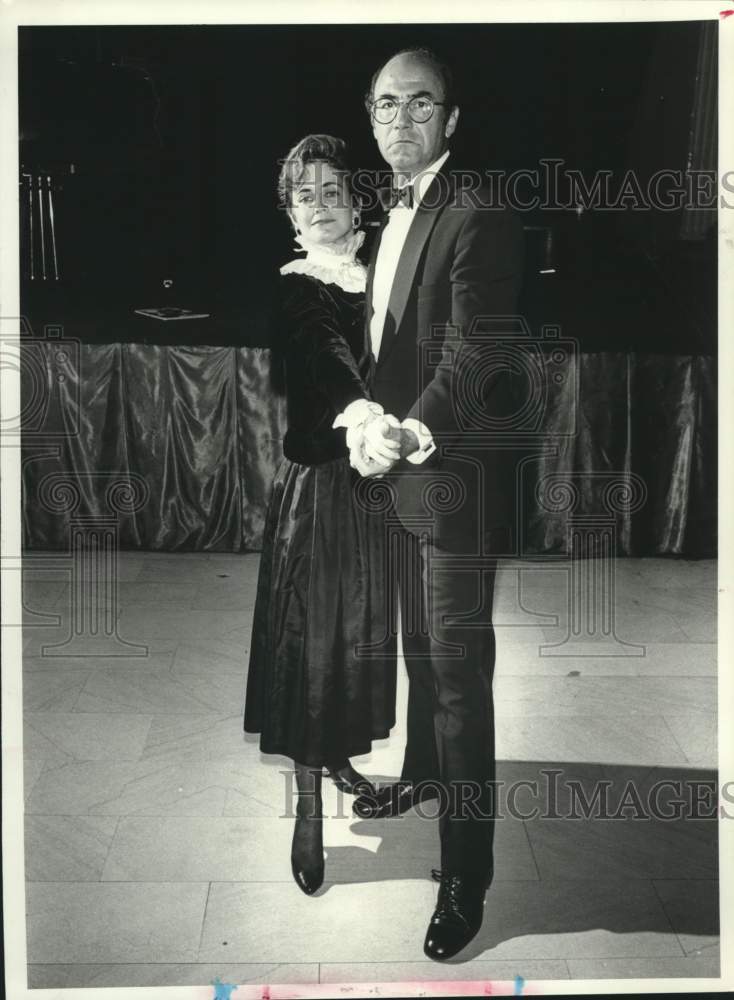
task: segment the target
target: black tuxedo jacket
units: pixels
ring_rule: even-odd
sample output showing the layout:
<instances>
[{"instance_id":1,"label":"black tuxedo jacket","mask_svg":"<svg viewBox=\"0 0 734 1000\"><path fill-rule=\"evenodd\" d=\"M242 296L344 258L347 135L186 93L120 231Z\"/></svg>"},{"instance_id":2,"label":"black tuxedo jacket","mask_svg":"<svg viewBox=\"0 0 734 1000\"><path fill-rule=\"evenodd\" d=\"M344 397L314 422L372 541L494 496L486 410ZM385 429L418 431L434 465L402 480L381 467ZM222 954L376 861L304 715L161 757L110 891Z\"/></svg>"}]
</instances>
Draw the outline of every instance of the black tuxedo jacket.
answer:
<instances>
[{"instance_id":1,"label":"black tuxedo jacket","mask_svg":"<svg viewBox=\"0 0 734 1000\"><path fill-rule=\"evenodd\" d=\"M379 354L371 379L373 398L401 420L412 416L422 421L432 433L438 449L422 466L401 461L388 476L396 493L398 514L405 527L418 532L430 525L434 540L443 548L464 553L485 554L507 546L507 527L514 519L514 489L510 456L506 447L499 447L496 429L513 409L513 375L486 333L488 318L514 315L523 266L523 231L519 218L506 207L484 208L459 190L445 164L430 184L410 226L393 282ZM381 227L372 249L366 296L366 321L368 329L373 310L372 289L375 262L382 234ZM489 192L477 191L477 199L490 204Z\"/></svg>"}]
</instances>

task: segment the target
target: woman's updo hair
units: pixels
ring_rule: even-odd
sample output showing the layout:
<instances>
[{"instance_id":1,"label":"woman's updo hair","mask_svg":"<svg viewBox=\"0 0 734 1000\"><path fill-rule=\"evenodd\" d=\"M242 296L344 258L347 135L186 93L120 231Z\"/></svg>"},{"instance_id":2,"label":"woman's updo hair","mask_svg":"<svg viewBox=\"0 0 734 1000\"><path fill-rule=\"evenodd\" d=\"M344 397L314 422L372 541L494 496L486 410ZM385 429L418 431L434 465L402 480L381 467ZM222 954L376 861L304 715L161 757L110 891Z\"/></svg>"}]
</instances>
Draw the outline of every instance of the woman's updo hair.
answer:
<instances>
[{"instance_id":1,"label":"woman's updo hair","mask_svg":"<svg viewBox=\"0 0 734 1000\"><path fill-rule=\"evenodd\" d=\"M312 134L304 137L289 151L282 164L278 181L278 194L281 207L290 208L293 191L297 188L303 176L307 165L314 162L324 162L343 175L347 189L351 190L351 175L346 158L346 145L343 140L326 134Z\"/></svg>"}]
</instances>

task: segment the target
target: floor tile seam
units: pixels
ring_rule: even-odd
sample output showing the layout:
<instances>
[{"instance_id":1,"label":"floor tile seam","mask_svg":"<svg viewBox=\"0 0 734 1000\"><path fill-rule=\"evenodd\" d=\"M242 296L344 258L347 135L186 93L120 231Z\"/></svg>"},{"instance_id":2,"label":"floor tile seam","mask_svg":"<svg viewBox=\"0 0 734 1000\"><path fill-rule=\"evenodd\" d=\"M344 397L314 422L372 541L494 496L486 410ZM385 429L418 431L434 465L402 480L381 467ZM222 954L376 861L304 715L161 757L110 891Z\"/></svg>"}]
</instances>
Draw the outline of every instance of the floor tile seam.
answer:
<instances>
[{"instance_id":1,"label":"floor tile seam","mask_svg":"<svg viewBox=\"0 0 734 1000\"><path fill-rule=\"evenodd\" d=\"M678 933L673 926L672 921L669 915L664 901L655 884L656 880L654 879L650 879L650 883L654 894L675 938L682 955L687 958L687 954L683 946Z\"/></svg>"},{"instance_id":2,"label":"floor tile seam","mask_svg":"<svg viewBox=\"0 0 734 1000\"><path fill-rule=\"evenodd\" d=\"M717 939L716 943L707 944L700 948L698 948L691 952L686 952L686 957L689 958L704 957L708 952L715 953L720 959L721 944L720 939L717 935Z\"/></svg>"},{"instance_id":3,"label":"floor tile seam","mask_svg":"<svg viewBox=\"0 0 734 1000\"><path fill-rule=\"evenodd\" d=\"M162 962L154 960L142 962L105 962L101 961L93 962L76 961L72 962L53 962L33 961L28 963L29 966L48 966L75 967L79 966L92 967L102 966L106 967L127 966L136 967L154 965L161 965L192 966L218 964L210 962L199 962L198 960L186 961ZM314 966L320 963L312 962L241 962L235 961L230 964L245 965L262 965L266 966L281 965L301 965Z\"/></svg>"},{"instance_id":4,"label":"floor tile seam","mask_svg":"<svg viewBox=\"0 0 734 1000\"><path fill-rule=\"evenodd\" d=\"M205 884L205 878L187 880L164 878L153 880L114 878L105 878L101 877L86 879L73 878L65 879L56 879L26 878L27 884L70 885L112 884L141 885L182 885ZM431 882L430 877L424 874L411 876L401 872L398 876L391 878L372 878L361 881L349 880L338 881L326 878L323 884L327 886L343 886L382 885L394 882ZM266 879L261 878L245 879L215 879L211 882L222 885L292 885L292 878L284 876L280 878ZM493 886L510 885L536 885L545 880L539 878L515 878L506 880L497 879L493 882ZM638 878L630 877L629 881L636 882L650 880L648 876ZM561 881L587 882L593 881L587 878L577 880L556 880ZM611 884L611 879L603 881Z\"/></svg>"},{"instance_id":5,"label":"floor tile seam","mask_svg":"<svg viewBox=\"0 0 734 1000\"><path fill-rule=\"evenodd\" d=\"M42 732L26 717L26 712L23 715L23 725L24 731L26 725L39 736L47 741L63 756L69 758L70 756L72 761L75 759L65 750L51 737ZM30 713L36 715L41 715L45 716L59 714L75 715L79 713L70 712L66 713L41 712L43 713ZM46 755L38 757L26 757L24 754L24 759L32 760L33 759L40 760L55 759ZM23 737L23 743L25 746L25 731ZM70 762L67 759L66 763Z\"/></svg>"},{"instance_id":6,"label":"floor tile seam","mask_svg":"<svg viewBox=\"0 0 734 1000\"><path fill-rule=\"evenodd\" d=\"M109 862L115 846L115 842L118 838L119 830L121 822L124 817L118 814L115 818L115 825L100 872L99 876L97 880L101 883L107 881L104 877L105 870Z\"/></svg>"},{"instance_id":7,"label":"floor tile seam","mask_svg":"<svg viewBox=\"0 0 734 1000\"><path fill-rule=\"evenodd\" d=\"M54 885L67 886L71 885L85 887L92 885L107 885L120 884L134 886L146 886L169 885L173 886L208 885L214 884L205 879L187 881L171 880L162 880L158 881L121 879L107 880L103 881L98 879L92 880L61 880L57 879L49 880L34 880L26 879L26 884L56 886ZM237 883L223 882L219 884L239 884Z\"/></svg>"},{"instance_id":8,"label":"floor tile seam","mask_svg":"<svg viewBox=\"0 0 734 1000\"><path fill-rule=\"evenodd\" d=\"M690 757L686 752L673 731L673 729L664 713L660 717L671 736L675 744L683 755L689 766L693 766L693 763ZM705 713L696 713L699 714L707 714Z\"/></svg>"},{"instance_id":9,"label":"floor tile seam","mask_svg":"<svg viewBox=\"0 0 734 1000\"><path fill-rule=\"evenodd\" d=\"M171 675L170 682L177 688L198 704L205 708L206 712L200 712L190 711L187 713L156 713L167 715L172 714L176 715L183 714L199 715L204 714L212 714L212 708L205 703L180 681L178 679L178 675L173 675L171 668L162 668L161 672L165 674L170 673ZM146 712L116 712L106 714L150 714ZM84 683L85 688L91 678L87 678ZM93 673L98 673L100 668L97 668ZM136 668L136 673L140 673L140 668ZM87 692L90 696L95 697L91 692ZM102 669L109 670L109 668L103 668Z\"/></svg>"},{"instance_id":10,"label":"floor tile seam","mask_svg":"<svg viewBox=\"0 0 734 1000\"><path fill-rule=\"evenodd\" d=\"M540 867L537 860L529 832L527 828L527 820L522 820L522 825L525 833L525 837L532 857L538 881L542 883L543 879L540 871Z\"/></svg>"},{"instance_id":11,"label":"floor tile seam","mask_svg":"<svg viewBox=\"0 0 734 1000\"><path fill-rule=\"evenodd\" d=\"M622 674L613 672L582 675L556 674L546 674L541 672L537 674L517 674L521 677L541 677L545 680L561 682L566 681L572 681L576 683L585 681L590 683L608 679L630 681L655 681L666 679L705 682L712 676L718 678L718 674L709 675L701 674L681 674L677 673L663 674ZM594 657L577 657L581 660L591 659ZM635 658L628 659L641 660L645 658ZM623 659L610 657L608 659ZM564 659L562 656L557 659Z\"/></svg>"},{"instance_id":12,"label":"floor tile seam","mask_svg":"<svg viewBox=\"0 0 734 1000\"><path fill-rule=\"evenodd\" d=\"M203 945L203 941L209 902L213 882L209 880L207 887L207 893L203 910L202 915L199 939L196 955L198 961L200 958L201 952Z\"/></svg>"},{"instance_id":13,"label":"floor tile seam","mask_svg":"<svg viewBox=\"0 0 734 1000\"><path fill-rule=\"evenodd\" d=\"M234 791L251 801L256 803L268 809L273 807L271 803L262 800L257 797L230 787L222 786L213 786L220 788L225 791L225 809L226 807L226 802L230 792ZM285 818L279 815L273 816L269 816L263 817L250 817L254 819L276 819ZM241 817L235 816L228 816L223 813L221 817L215 817L224 819L245 818L250 818L245 815ZM347 817L330 817L328 816L324 818L333 818L338 819Z\"/></svg>"},{"instance_id":14,"label":"floor tile seam","mask_svg":"<svg viewBox=\"0 0 734 1000\"><path fill-rule=\"evenodd\" d=\"M204 813L163 813L159 812L151 813L146 812L140 813L87 812L81 813L49 813L26 810L24 812L25 817L51 817L58 818L101 817L117 817L121 819L135 818L144 819L174 819L178 820L185 819L234 819L247 817L221 815L213 817L211 811ZM270 819L279 817L256 817L260 819Z\"/></svg>"},{"instance_id":15,"label":"floor tile seam","mask_svg":"<svg viewBox=\"0 0 734 1000\"><path fill-rule=\"evenodd\" d=\"M681 674L675 673L634 673L603 673L583 674L579 677L573 675L574 680L582 679L591 681L599 679L623 679L627 680L639 678L668 680L673 679L718 679L718 673ZM507 678L512 677L538 677L551 680L563 680L571 677L567 674L552 674L540 670L536 673L530 672L513 673L504 670L500 667L495 667L495 677ZM578 657L580 661L588 657Z\"/></svg>"},{"instance_id":16,"label":"floor tile seam","mask_svg":"<svg viewBox=\"0 0 734 1000\"><path fill-rule=\"evenodd\" d=\"M122 716L141 715L149 715L160 716L166 718L175 718L185 716L202 716L218 714L216 708L205 706L202 711L192 711L190 708L185 711L171 712L163 712L149 708L144 711L132 709L119 708L115 709L111 707L102 712L97 709L92 711L76 708L72 710L74 714L80 715L99 714L110 714ZM39 714L48 714L54 712L54 709L50 709L46 712L39 712L35 710ZM99 697L86 692L89 697Z\"/></svg>"},{"instance_id":17,"label":"floor tile seam","mask_svg":"<svg viewBox=\"0 0 734 1000\"><path fill-rule=\"evenodd\" d=\"M658 718L665 719L662 711L645 713L637 713L623 712L621 705L618 710L606 712L590 711L583 706L574 705L569 703L567 711L554 713L548 710L550 706L544 706L539 696L537 702L530 702L529 707L538 708L533 712L518 713L502 712L496 708L495 714L499 718L533 718L540 717L550 719L585 718L634 721ZM672 718L682 717L688 718L700 716L700 720L711 720L713 716L711 711L691 712L678 714L674 711L669 713L665 708L666 715ZM527 700L519 698L507 700L518 702ZM500 699L496 698L495 705L501 705Z\"/></svg>"},{"instance_id":18,"label":"floor tile seam","mask_svg":"<svg viewBox=\"0 0 734 1000\"><path fill-rule=\"evenodd\" d=\"M87 886L93 884L158 885L191 885L228 886L265 884L292 885L292 878L285 876L277 879L209 879L176 880L122 879L96 880L65 880L61 879L43 880L25 880L37 885L70 885ZM616 883L615 879L602 879L589 877L581 879L572 879L555 877L550 879L518 879L496 880L492 883L493 887L512 885L537 886L555 883L572 884L587 883L597 885L600 881L608 887ZM394 878L376 878L358 882L350 881L341 881L325 878L323 884L331 886L357 886L361 885L406 882L423 882L432 887L434 882L429 875L402 876ZM666 882L670 881L687 882L714 882L718 880L699 877L690 879L647 877L629 879L636 884L655 881Z\"/></svg>"},{"instance_id":19,"label":"floor tile seam","mask_svg":"<svg viewBox=\"0 0 734 1000\"><path fill-rule=\"evenodd\" d=\"M672 610L647 601L640 603L640 598L622 598L622 605L631 608L640 608L643 610L649 610L657 612L661 612L674 619L679 628L683 631L685 631L678 620L678 616L681 612ZM667 591L673 589L679 589L685 593L686 588L684 586L679 588L671 587L658 588ZM694 609L694 614L696 610L710 610L707 608L699 607Z\"/></svg>"},{"instance_id":20,"label":"floor tile seam","mask_svg":"<svg viewBox=\"0 0 734 1000\"><path fill-rule=\"evenodd\" d=\"M703 642L703 640L692 638L690 631L690 626L686 627L676 617L676 623L679 629L687 638L688 642ZM718 615L714 614L714 632L718 638ZM716 638L712 641L716 642Z\"/></svg>"}]
</instances>

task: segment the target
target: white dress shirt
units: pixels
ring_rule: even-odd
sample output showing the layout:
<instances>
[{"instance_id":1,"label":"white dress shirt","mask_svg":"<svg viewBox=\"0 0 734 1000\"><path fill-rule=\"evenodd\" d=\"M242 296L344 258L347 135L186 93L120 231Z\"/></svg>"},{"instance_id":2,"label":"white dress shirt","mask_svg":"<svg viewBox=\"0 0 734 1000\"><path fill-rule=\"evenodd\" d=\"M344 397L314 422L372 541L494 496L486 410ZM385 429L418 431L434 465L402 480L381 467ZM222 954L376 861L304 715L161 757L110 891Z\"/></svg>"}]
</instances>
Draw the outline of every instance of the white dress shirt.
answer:
<instances>
[{"instance_id":1,"label":"white dress shirt","mask_svg":"<svg viewBox=\"0 0 734 1000\"><path fill-rule=\"evenodd\" d=\"M409 207L401 203L390 211L388 221L383 230L375 265L372 288L372 302L373 312L370 321L370 336L372 353L377 360L382 338L389 300L400 256L409 230L418 208L435 175L449 156L449 150L413 178L413 206ZM347 445L351 450L357 446L365 423L383 414L383 408L377 404L360 398L352 402L336 418L332 427L347 427ZM422 422L408 417L401 425L416 435L419 445L418 449L406 457L413 464L420 464L435 451L435 444L428 428Z\"/></svg>"},{"instance_id":2,"label":"white dress shirt","mask_svg":"<svg viewBox=\"0 0 734 1000\"><path fill-rule=\"evenodd\" d=\"M450 155L448 151L413 178L413 207L400 203L390 211L388 221L383 230L376 259L372 287L372 302L373 312L370 321L370 337L373 356L377 359L381 344L389 301L399 261L409 230L419 206L434 177ZM420 464L436 449L429 429L420 421L408 417L402 425L413 431L418 438L419 446L417 451L408 456L408 461L414 464Z\"/></svg>"},{"instance_id":3,"label":"white dress shirt","mask_svg":"<svg viewBox=\"0 0 734 1000\"><path fill-rule=\"evenodd\" d=\"M410 208L403 204L399 204L389 212L389 219L383 230L376 260L372 288L372 302L373 312L370 321L370 336L373 355L377 358L380 350L389 301L400 256L411 225L423 197L433 178L450 154L448 149L442 156L418 175L413 182L413 206Z\"/></svg>"}]
</instances>

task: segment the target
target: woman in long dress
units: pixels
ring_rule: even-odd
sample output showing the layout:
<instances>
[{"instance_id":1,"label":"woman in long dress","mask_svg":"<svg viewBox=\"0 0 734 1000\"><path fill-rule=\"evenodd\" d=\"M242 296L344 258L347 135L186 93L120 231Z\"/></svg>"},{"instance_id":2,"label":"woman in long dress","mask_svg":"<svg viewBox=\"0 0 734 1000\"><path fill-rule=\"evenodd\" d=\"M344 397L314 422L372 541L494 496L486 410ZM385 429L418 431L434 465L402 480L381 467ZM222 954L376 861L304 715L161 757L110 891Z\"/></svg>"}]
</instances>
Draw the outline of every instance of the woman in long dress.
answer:
<instances>
[{"instance_id":1,"label":"woman in long dress","mask_svg":"<svg viewBox=\"0 0 734 1000\"><path fill-rule=\"evenodd\" d=\"M291 856L293 876L304 893L315 893L324 879L321 795L321 776L325 770L344 792L375 790L352 766L348 758L369 752L373 740L387 737L395 721L395 646L388 627L390 590L385 575L385 526L379 503L370 503L371 478L362 478L350 465L345 430L378 418L383 410L369 399L371 353L366 338L363 309L366 272L356 255L364 239L346 165L344 142L329 136L312 134L299 142L283 161L278 190L306 256L281 267L279 332L273 351L284 365L288 425L282 448L285 457L276 474L266 522L254 616L244 722L245 731L259 734L262 753L289 756L294 762L298 798ZM385 459L394 456L394 445L385 440Z\"/></svg>"}]
</instances>

